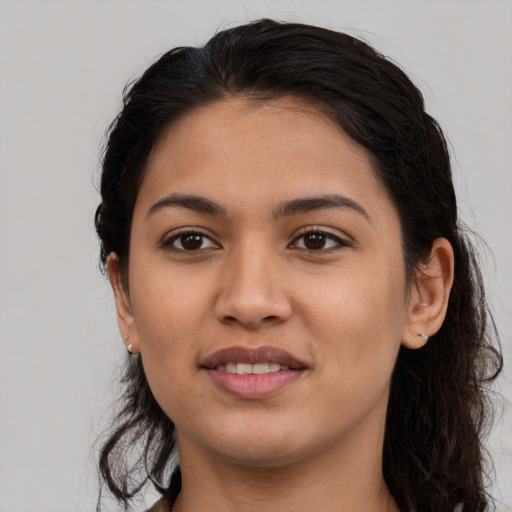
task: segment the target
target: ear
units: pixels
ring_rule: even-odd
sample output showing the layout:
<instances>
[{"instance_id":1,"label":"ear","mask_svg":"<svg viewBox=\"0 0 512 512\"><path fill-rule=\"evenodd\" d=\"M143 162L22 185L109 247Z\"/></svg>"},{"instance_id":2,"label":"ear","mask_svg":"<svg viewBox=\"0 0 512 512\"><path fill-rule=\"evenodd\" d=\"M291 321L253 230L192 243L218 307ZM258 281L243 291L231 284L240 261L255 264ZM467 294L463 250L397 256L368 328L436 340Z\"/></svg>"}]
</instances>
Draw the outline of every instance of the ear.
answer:
<instances>
[{"instance_id":1,"label":"ear","mask_svg":"<svg viewBox=\"0 0 512 512\"><path fill-rule=\"evenodd\" d=\"M410 297L408 308L408 316L402 339L402 345L411 349L418 349L425 345L430 337L439 330L445 318L448 305L449 296L453 282L454 274L454 258L453 249L449 241L444 238L438 238L434 242L429 256L426 263L422 264L416 274L415 279L411 284Z\"/></svg>"},{"instance_id":2,"label":"ear","mask_svg":"<svg viewBox=\"0 0 512 512\"><path fill-rule=\"evenodd\" d=\"M111 253L108 258L107 265L108 277L113 290L117 313L118 326L126 348L132 353L139 353L140 351L136 328L128 291L123 283L123 278L120 271L119 258L115 253Z\"/></svg>"}]
</instances>

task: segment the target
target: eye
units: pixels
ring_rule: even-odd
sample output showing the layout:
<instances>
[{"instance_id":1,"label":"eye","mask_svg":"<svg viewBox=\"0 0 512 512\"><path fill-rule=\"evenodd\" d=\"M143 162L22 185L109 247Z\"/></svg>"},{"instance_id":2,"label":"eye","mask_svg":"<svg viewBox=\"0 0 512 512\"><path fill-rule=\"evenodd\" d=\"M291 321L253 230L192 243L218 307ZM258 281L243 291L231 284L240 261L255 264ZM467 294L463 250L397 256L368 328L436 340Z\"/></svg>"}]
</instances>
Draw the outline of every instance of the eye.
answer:
<instances>
[{"instance_id":1,"label":"eye","mask_svg":"<svg viewBox=\"0 0 512 512\"><path fill-rule=\"evenodd\" d=\"M316 230L303 233L294 240L290 246L311 251L319 251L333 249L348 246L348 243L336 236L332 234Z\"/></svg>"},{"instance_id":2,"label":"eye","mask_svg":"<svg viewBox=\"0 0 512 512\"><path fill-rule=\"evenodd\" d=\"M164 246L169 247L175 250L191 252L209 248L217 248L218 246L211 238L200 232L191 231L189 232L183 232L175 235L164 241Z\"/></svg>"}]
</instances>

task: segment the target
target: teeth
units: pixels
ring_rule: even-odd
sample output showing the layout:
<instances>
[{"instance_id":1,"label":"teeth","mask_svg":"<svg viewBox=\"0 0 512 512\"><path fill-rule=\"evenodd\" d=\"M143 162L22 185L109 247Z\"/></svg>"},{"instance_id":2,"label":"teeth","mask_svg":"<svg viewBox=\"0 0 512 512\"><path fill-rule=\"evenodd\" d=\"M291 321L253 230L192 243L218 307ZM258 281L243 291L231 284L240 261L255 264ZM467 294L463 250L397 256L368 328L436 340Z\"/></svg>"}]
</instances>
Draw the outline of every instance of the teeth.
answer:
<instances>
[{"instance_id":1,"label":"teeth","mask_svg":"<svg viewBox=\"0 0 512 512\"><path fill-rule=\"evenodd\" d=\"M252 365L252 373L257 374L265 374L270 372L269 364L265 363L259 363Z\"/></svg>"},{"instance_id":2,"label":"teeth","mask_svg":"<svg viewBox=\"0 0 512 512\"><path fill-rule=\"evenodd\" d=\"M237 363L236 366L236 373L240 375L244 375L253 373L253 365L251 364L241 363Z\"/></svg>"},{"instance_id":3,"label":"teeth","mask_svg":"<svg viewBox=\"0 0 512 512\"><path fill-rule=\"evenodd\" d=\"M235 363L227 363L226 366L226 372L229 373L237 373L237 364ZM217 369L219 369L218 367Z\"/></svg>"},{"instance_id":4,"label":"teeth","mask_svg":"<svg viewBox=\"0 0 512 512\"><path fill-rule=\"evenodd\" d=\"M289 370L289 367L278 363L258 363L254 364L244 363L236 363L230 362L225 365L220 365L215 369L218 371L242 375L274 373L280 371L285 371Z\"/></svg>"}]
</instances>

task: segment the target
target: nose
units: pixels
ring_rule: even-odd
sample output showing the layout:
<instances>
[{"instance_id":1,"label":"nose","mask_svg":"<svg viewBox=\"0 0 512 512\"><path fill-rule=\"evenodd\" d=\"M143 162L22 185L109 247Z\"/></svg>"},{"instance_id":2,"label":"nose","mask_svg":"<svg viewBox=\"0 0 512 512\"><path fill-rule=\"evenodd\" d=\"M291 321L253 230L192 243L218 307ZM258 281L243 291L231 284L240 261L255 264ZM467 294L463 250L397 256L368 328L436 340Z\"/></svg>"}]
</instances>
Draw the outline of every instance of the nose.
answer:
<instances>
[{"instance_id":1,"label":"nose","mask_svg":"<svg viewBox=\"0 0 512 512\"><path fill-rule=\"evenodd\" d=\"M260 250L256 251L248 249L239 251L230 258L226 259L220 290L215 306L215 314L218 320L224 323L239 324L251 330L284 322L292 316L292 305L286 290L286 284L283 270L280 266L276 256L272 257L271 251Z\"/></svg>"}]
</instances>

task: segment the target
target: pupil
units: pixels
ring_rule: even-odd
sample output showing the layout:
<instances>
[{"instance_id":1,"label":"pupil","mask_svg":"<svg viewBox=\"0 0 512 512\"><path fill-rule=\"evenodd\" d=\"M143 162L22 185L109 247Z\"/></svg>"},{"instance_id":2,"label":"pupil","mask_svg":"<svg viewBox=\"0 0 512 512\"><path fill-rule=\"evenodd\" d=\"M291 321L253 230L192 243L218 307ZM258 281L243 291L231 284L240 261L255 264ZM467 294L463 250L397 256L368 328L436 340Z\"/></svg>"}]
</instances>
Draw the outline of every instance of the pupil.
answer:
<instances>
[{"instance_id":1,"label":"pupil","mask_svg":"<svg viewBox=\"0 0 512 512\"><path fill-rule=\"evenodd\" d=\"M202 243L202 236L200 235L195 234L191 234L189 235L183 235L181 238L181 243L183 247L184 248L188 250L195 250L200 248Z\"/></svg>"},{"instance_id":2,"label":"pupil","mask_svg":"<svg viewBox=\"0 0 512 512\"><path fill-rule=\"evenodd\" d=\"M317 233L312 233L314 234L310 234L306 235L305 240L305 246L309 249L321 249L324 247L325 243L325 235Z\"/></svg>"}]
</instances>

